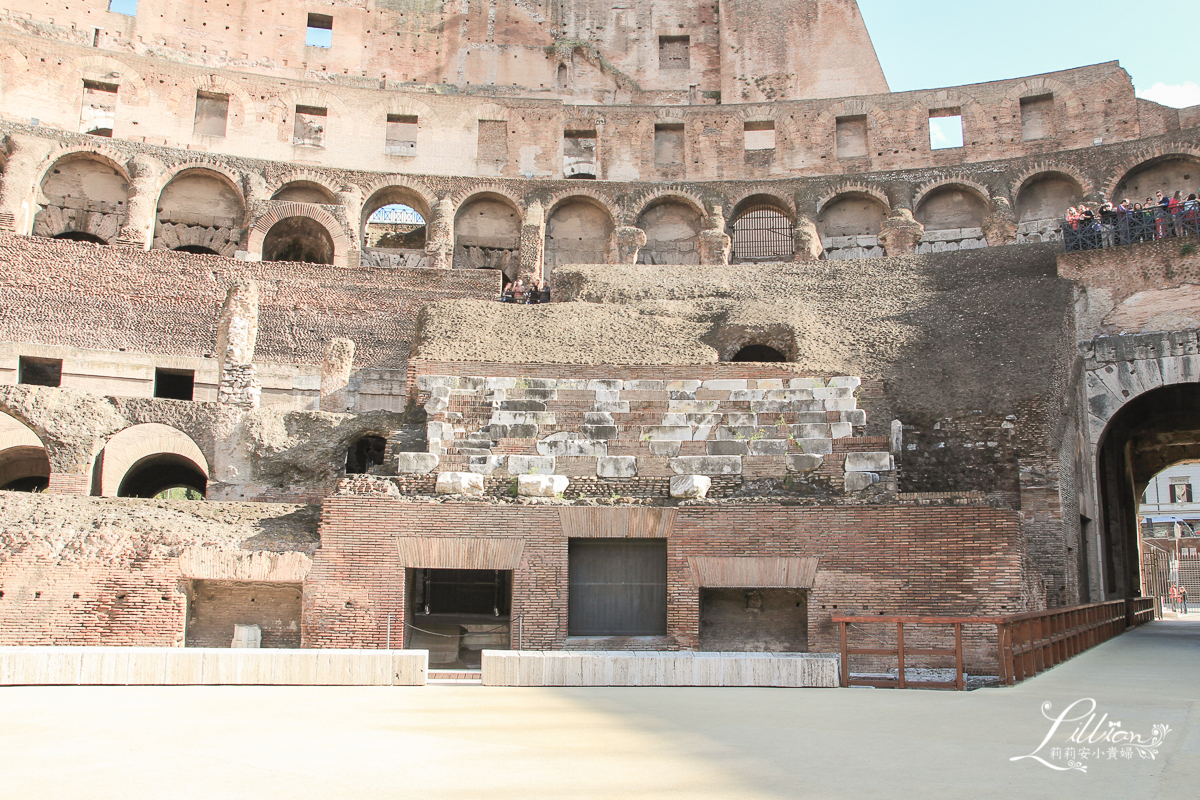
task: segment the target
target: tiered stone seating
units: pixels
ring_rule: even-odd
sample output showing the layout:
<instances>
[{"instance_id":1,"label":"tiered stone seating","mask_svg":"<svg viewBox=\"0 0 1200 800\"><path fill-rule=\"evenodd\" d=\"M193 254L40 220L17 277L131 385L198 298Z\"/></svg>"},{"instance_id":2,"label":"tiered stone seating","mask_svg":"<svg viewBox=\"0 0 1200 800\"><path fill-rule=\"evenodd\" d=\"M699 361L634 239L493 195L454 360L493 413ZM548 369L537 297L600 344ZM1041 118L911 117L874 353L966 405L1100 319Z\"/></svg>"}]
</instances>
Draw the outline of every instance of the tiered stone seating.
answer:
<instances>
[{"instance_id":1,"label":"tiered stone seating","mask_svg":"<svg viewBox=\"0 0 1200 800\"><path fill-rule=\"evenodd\" d=\"M429 455L402 453L397 467L400 474L461 473L483 476L562 476L572 481L641 478L823 476L840 478L840 487L852 492L866 490L895 468L892 455L862 441L867 414L858 407L855 393L861 382L857 377L713 380L650 380L427 376L417 378L428 416ZM521 479L521 493L539 494L535 487L548 481ZM466 483L482 487L481 480L453 480L458 490ZM681 487L689 481L672 482L672 494Z\"/></svg>"}]
</instances>

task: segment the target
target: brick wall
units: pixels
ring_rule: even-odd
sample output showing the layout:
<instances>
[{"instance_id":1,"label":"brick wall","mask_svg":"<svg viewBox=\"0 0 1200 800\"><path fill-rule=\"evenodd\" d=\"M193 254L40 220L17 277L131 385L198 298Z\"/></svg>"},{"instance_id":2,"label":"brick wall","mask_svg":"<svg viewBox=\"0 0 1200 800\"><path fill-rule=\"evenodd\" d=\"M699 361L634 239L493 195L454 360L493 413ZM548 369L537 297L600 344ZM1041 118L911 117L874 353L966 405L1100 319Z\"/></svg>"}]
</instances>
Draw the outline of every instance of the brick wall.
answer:
<instances>
[{"instance_id":1,"label":"brick wall","mask_svg":"<svg viewBox=\"0 0 1200 800\"><path fill-rule=\"evenodd\" d=\"M189 597L190 602L186 631L186 646L228 648L233 637L235 625L258 625L262 631L261 648L299 648L300 640L301 584L196 580L191 582Z\"/></svg>"},{"instance_id":2,"label":"brick wall","mask_svg":"<svg viewBox=\"0 0 1200 800\"><path fill-rule=\"evenodd\" d=\"M832 652L838 647L831 614L1010 614L1025 610L1020 520L1015 512L984 505L946 507L932 506L785 507L765 505L679 507L669 528L668 637L658 645L672 649L695 649L698 645L699 595L686 560L690 556L747 557L820 557L820 570L809 600L809 638L812 651ZM405 614L404 577L396 536L523 538L522 561L513 576L513 616L523 615L523 647L561 650L567 643L567 538L560 515L580 509L469 503L406 503L391 499L337 496L326 501L322 525L322 543L305 586L304 644L310 647L383 647L387 633L387 614L394 615L392 646L398 646L400 623ZM628 514L630 509L588 509L603 520ZM622 530L619 524L598 525L595 536ZM660 535L662 528L641 527L633 535ZM635 643L607 642L602 647L614 650ZM977 655L987 648L981 640L973 643Z\"/></svg>"}]
</instances>

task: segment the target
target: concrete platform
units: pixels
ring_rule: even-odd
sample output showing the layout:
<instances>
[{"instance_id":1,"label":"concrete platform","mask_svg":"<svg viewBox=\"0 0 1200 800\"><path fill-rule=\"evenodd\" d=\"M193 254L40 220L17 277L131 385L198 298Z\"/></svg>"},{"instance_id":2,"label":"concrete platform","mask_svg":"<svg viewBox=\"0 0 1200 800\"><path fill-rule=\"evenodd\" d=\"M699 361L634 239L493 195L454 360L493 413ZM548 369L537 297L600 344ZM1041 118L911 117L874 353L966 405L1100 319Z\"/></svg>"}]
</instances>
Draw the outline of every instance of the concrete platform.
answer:
<instances>
[{"instance_id":1,"label":"concrete platform","mask_svg":"<svg viewBox=\"0 0 1200 800\"><path fill-rule=\"evenodd\" d=\"M1200 622L1153 622L1019 686L964 693L859 689L804 691L746 688L503 688L459 686L393 687L0 687L0 799L73 798L100 800L157 797L185 800L485 798L496 800L631 798L635 800L1064 800L1195 800L1200 775ZM1088 697L1127 730L1145 732L1158 723L1171 728L1154 758L1089 759L1087 772L1057 772L1031 760L1009 761L1034 751L1049 730L1041 705L1057 710Z\"/></svg>"}]
</instances>

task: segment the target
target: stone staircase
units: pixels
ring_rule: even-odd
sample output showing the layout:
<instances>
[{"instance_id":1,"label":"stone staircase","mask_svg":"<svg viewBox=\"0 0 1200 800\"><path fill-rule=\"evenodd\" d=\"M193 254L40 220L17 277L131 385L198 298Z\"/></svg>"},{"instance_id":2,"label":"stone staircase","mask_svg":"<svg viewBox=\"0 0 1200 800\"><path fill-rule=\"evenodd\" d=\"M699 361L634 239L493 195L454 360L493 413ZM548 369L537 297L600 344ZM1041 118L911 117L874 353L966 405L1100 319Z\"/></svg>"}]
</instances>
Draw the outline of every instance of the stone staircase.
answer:
<instances>
[{"instance_id":1,"label":"stone staircase","mask_svg":"<svg viewBox=\"0 0 1200 800\"><path fill-rule=\"evenodd\" d=\"M648 380L490 377L418 376L419 401L425 404L429 453L400 453L396 467L399 475L439 475L439 493L482 493L483 478L516 478L520 494L551 496L563 493L567 485L586 483L601 491L606 482L654 479L670 483L672 497L703 497L714 479L779 477L836 479L842 492L861 492L892 476L895 466L886 438L865 438L866 412L857 407L856 391L862 382L857 377L693 380Z\"/></svg>"}]
</instances>

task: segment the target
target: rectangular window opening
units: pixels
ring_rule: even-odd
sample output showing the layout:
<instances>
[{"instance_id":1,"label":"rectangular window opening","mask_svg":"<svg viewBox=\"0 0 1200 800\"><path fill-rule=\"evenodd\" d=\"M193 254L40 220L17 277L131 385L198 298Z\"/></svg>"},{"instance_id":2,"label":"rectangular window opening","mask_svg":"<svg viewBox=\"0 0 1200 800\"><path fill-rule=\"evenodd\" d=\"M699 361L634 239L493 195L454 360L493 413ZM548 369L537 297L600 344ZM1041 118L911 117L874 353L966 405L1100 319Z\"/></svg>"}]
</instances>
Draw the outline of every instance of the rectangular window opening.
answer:
<instances>
[{"instance_id":1,"label":"rectangular window opening","mask_svg":"<svg viewBox=\"0 0 1200 800\"><path fill-rule=\"evenodd\" d=\"M683 164L685 151L684 136L684 125L680 123L655 124L655 164L660 165L668 165Z\"/></svg>"},{"instance_id":2,"label":"rectangular window opening","mask_svg":"<svg viewBox=\"0 0 1200 800\"><path fill-rule=\"evenodd\" d=\"M323 147L327 120L327 108L296 105L295 110L293 145Z\"/></svg>"},{"instance_id":3,"label":"rectangular window opening","mask_svg":"<svg viewBox=\"0 0 1200 800\"><path fill-rule=\"evenodd\" d=\"M868 155L868 122L865 114L856 116L840 117L836 119L836 142L837 158L842 159L864 157Z\"/></svg>"},{"instance_id":4,"label":"rectangular window opening","mask_svg":"<svg viewBox=\"0 0 1200 800\"><path fill-rule=\"evenodd\" d=\"M1170 503L1193 503L1193 498L1192 485L1189 483L1172 483L1170 486Z\"/></svg>"},{"instance_id":5,"label":"rectangular window opening","mask_svg":"<svg viewBox=\"0 0 1200 800\"><path fill-rule=\"evenodd\" d=\"M194 386L195 372L191 370L183 370L155 368L154 397L161 398L190 401L194 399Z\"/></svg>"},{"instance_id":6,"label":"rectangular window opening","mask_svg":"<svg viewBox=\"0 0 1200 800\"><path fill-rule=\"evenodd\" d=\"M112 137L119 86L115 84L89 80L84 80L79 132L99 136Z\"/></svg>"},{"instance_id":7,"label":"rectangular window opening","mask_svg":"<svg viewBox=\"0 0 1200 800\"><path fill-rule=\"evenodd\" d=\"M18 383L22 384L53 387L60 387L62 374L62 360L21 356L18 362Z\"/></svg>"},{"instance_id":8,"label":"rectangular window opening","mask_svg":"<svg viewBox=\"0 0 1200 800\"><path fill-rule=\"evenodd\" d=\"M564 176L570 178L588 178L593 179L597 177L596 153L597 149L597 134L595 130L564 130L563 161Z\"/></svg>"},{"instance_id":9,"label":"rectangular window opening","mask_svg":"<svg viewBox=\"0 0 1200 800\"><path fill-rule=\"evenodd\" d=\"M929 119L930 145L932 150L959 148L964 147L964 133L961 109L955 108L930 110Z\"/></svg>"},{"instance_id":10,"label":"rectangular window opening","mask_svg":"<svg viewBox=\"0 0 1200 800\"><path fill-rule=\"evenodd\" d=\"M568 547L568 636L664 636L667 632L667 542L662 539L570 539Z\"/></svg>"},{"instance_id":11,"label":"rectangular window opening","mask_svg":"<svg viewBox=\"0 0 1200 800\"><path fill-rule=\"evenodd\" d=\"M659 36L659 68L665 70L673 70L690 69L690 36Z\"/></svg>"},{"instance_id":12,"label":"rectangular window opening","mask_svg":"<svg viewBox=\"0 0 1200 800\"><path fill-rule=\"evenodd\" d=\"M749 121L744 124L744 132L745 150L749 151L760 150L774 150L776 145L775 132L775 123L772 119L767 121Z\"/></svg>"},{"instance_id":13,"label":"rectangular window opening","mask_svg":"<svg viewBox=\"0 0 1200 800\"><path fill-rule=\"evenodd\" d=\"M136 16L138 3L138 0L110 0L108 7L109 12L130 16Z\"/></svg>"},{"instance_id":14,"label":"rectangular window opening","mask_svg":"<svg viewBox=\"0 0 1200 800\"><path fill-rule=\"evenodd\" d=\"M1038 96L1021 98L1020 103L1023 141L1031 141L1054 137L1054 104L1053 93Z\"/></svg>"},{"instance_id":15,"label":"rectangular window opening","mask_svg":"<svg viewBox=\"0 0 1200 800\"><path fill-rule=\"evenodd\" d=\"M386 118L385 155L414 156L415 152L418 126L418 117L411 115L388 114Z\"/></svg>"},{"instance_id":16,"label":"rectangular window opening","mask_svg":"<svg viewBox=\"0 0 1200 800\"><path fill-rule=\"evenodd\" d=\"M332 45L332 30L333 18L329 15L309 13L307 21L306 44L308 46L329 49Z\"/></svg>"},{"instance_id":17,"label":"rectangular window opening","mask_svg":"<svg viewBox=\"0 0 1200 800\"><path fill-rule=\"evenodd\" d=\"M466 569L418 569L407 570L409 612L407 621L411 626L405 637L406 648L429 650L429 665L439 668L480 668L482 650L508 649L511 645L511 618L512 572L508 570Z\"/></svg>"},{"instance_id":18,"label":"rectangular window opening","mask_svg":"<svg viewBox=\"0 0 1200 800\"><path fill-rule=\"evenodd\" d=\"M194 126L194 134L219 137L225 137L228 115L229 95L201 91L197 91Z\"/></svg>"}]
</instances>

